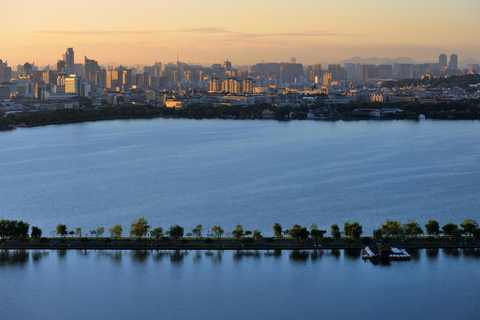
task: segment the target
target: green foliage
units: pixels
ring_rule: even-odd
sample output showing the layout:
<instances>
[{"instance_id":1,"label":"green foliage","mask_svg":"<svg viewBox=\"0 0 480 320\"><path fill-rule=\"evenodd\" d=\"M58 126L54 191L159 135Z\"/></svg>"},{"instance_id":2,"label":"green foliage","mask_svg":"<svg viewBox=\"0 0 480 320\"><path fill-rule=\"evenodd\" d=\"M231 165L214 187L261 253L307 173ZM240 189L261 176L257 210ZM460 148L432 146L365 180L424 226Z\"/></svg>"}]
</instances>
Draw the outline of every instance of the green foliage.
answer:
<instances>
[{"instance_id":1,"label":"green foliage","mask_svg":"<svg viewBox=\"0 0 480 320\"><path fill-rule=\"evenodd\" d=\"M72 230L67 233L72 236L72 238L75 233L76 232Z\"/></svg>"},{"instance_id":2,"label":"green foliage","mask_svg":"<svg viewBox=\"0 0 480 320\"><path fill-rule=\"evenodd\" d=\"M273 229L274 233L274 236L277 238L282 238L282 226L278 223L274 223Z\"/></svg>"},{"instance_id":3,"label":"green foliage","mask_svg":"<svg viewBox=\"0 0 480 320\"><path fill-rule=\"evenodd\" d=\"M377 229L373 230L373 235L374 239L378 239L377 240L381 239L383 234L382 233L381 227L380 229Z\"/></svg>"},{"instance_id":4,"label":"green foliage","mask_svg":"<svg viewBox=\"0 0 480 320\"><path fill-rule=\"evenodd\" d=\"M62 224L58 224L56 228L56 234L61 236L62 237L68 236L67 235L67 229L66 225Z\"/></svg>"},{"instance_id":5,"label":"green foliage","mask_svg":"<svg viewBox=\"0 0 480 320\"><path fill-rule=\"evenodd\" d=\"M39 228L35 226L32 226L31 237L35 239L40 239L42 234L42 230Z\"/></svg>"},{"instance_id":6,"label":"green foliage","mask_svg":"<svg viewBox=\"0 0 480 320\"><path fill-rule=\"evenodd\" d=\"M97 227L97 231L96 229L98 236L99 236L101 237L104 233L104 227L99 227L98 229Z\"/></svg>"},{"instance_id":7,"label":"green foliage","mask_svg":"<svg viewBox=\"0 0 480 320\"><path fill-rule=\"evenodd\" d=\"M445 236L452 236L453 232L458 229L458 226L456 224L450 223L446 223L442 228L443 232Z\"/></svg>"},{"instance_id":8,"label":"green foliage","mask_svg":"<svg viewBox=\"0 0 480 320\"><path fill-rule=\"evenodd\" d=\"M203 241L207 244L211 244L215 242L211 239L209 238L207 238Z\"/></svg>"},{"instance_id":9,"label":"green foliage","mask_svg":"<svg viewBox=\"0 0 480 320\"><path fill-rule=\"evenodd\" d=\"M224 230L219 226L213 226L211 230L213 233L217 238L219 243L220 243L221 236L224 234Z\"/></svg>"},{"instance_id":10,"label":"green foliage","mask_svg":"<svg viewBox=\"0 0 480 320\"><path fill-rule=\"evenodd\" d=\"M198 238L202 237L202 232L203 226L200 224L198 225L193 229L192 230L193 235L194 235Z\"/></svg>"},{"instance_id":11,"label":"green foliage","mask_svg":"<svg viewBox=\"0 0 480 320\"><path fill-rule=\"evenodd\" d=\"M349 221L344 223L344 234L347 238L348 237L353 240L358 240L363 232L362 226L357 222L350 223Z\"/></svg>"},{"instance_id":12,"label":"green foliage","mask_svg":"<svg viewBox=\"0 0 480 320\"><path fill-rule=\"evenodd\" d=\"M409 220L409 222L403 225L403 230L404 228L405 235L410 236L414 236L416 237L424 233L423 232L423 231L419 224L414 220Z\"/></svg>"},{"instance_id":13,"label":"green foliage","mask_svg":"<svg viewBox=\"0 0 480 320\"><path fill-rule=\"evenodd\" d=\"M237 240L237 241L242 237L244 236L244 231L242 226L241 225L237 225L234 231L232 231L232 234L233 238Z\"/></svg>"},{"instance_id":14,"label":"green foliage","mask_svg":"<svg viewBox=\"0 0 480 320\"><path fill-rule=\"evenodd\" d=\"M261 231L257 230L256 228L253 232L253 236L254 240L258 242L259 241L262 239Z\"/></svg>"},{"instance_id":15,"label":"green foliage","mask_svg":"<svg viewBox=\"0 0 480 320\"><path fill-rule=\"evenodd\" d=\"M305 240L309 238L310 232L309 233L306 227L303 227L297 224L296 224L292 226L292 227L288 232L288 233L290 236L292 238L298 241L298 242L301 240Z\"/></svg>"},{"instance_id":16,"label":"green foliage","mask_svg":"<svg viewBox=\"0 0 480 320\"><path fill-rule=\"evenodd\" d=\"M163 237L164 233L163 232L163 228L161 227L156 227L158 228L154 228L150 233L150 235L156 239L158 241L159 238Z\"/></svg>"},{"instance_id":17,"label":"green foliage","mask_svg":"<svg viewBox=\"0 0 480 320\"><path fill-rule=\"evenodd\" d=\"M82 229L80 228L76 228L75 233L78 237L81 237L82 235Z\"/></svg>"},{"instance_id":18,"label":"green foliage","mask_svg":"<svg viewBox=\"0 0 480 320\"><path fill-rule=\"evenodd\" d=\"M179 238L183 237L184 233L184 228L176 224L175 225L170 227L169 232L169 236L176 240L175 241L176 243Z\"/></svg>"},{"instance_id":19,"label":"green foliage","mask_svg":"<svg viewBox=\"0 0 480 320\"><path fill-rule=\"evenodd\" d=\"M386 220L386 223L381 225L381 230L383 235L389 237L396 237L397 239L404 235L404 230L400 221Z\"/></svg>"},{"instance_id":20,"label":"green foliage","mask_svg":"<svg viewBox=\"0 0 480 320\"><path fill-rule=\"evenodd\" d=\"M473 231L477 228L478 228L478 222L472 219L465 219L460 225L460 226L462 229L464 234L468 235L466 236L473 234Z\"/></svg>"},{"instance_id":21,"label":"green foliage","mask_svg":"<svg viewBox=\"0 0 480 320\"><path fill-rule=\"evenodd\" d=\"M122 236L123 230L121 226L122 225L115 225L109 230L110 236L115 238L116 239L120 238Z\"/></svg>"},{"instance_id":22,"label":"green foliage","mask_svg":"<svg viewBox=\"0 0 480 320\"><path fill-rule=\"evenodd\" d=\"M150 227L144 216L136 221L132 222L130 231L130 235L136 237L140 239L144 236L146 236Z\"/></svg>"},{"instance_id":23,"label":"green foliage","mask_svg":"<svg viewBox=\"0 0 480 320\"><path fill-rule=\"evenodd\" d=\"M20 220L21 221L13 220L6 220L2 219L1 221L0 219L0 237L3 239L7 238L16 239L26 239L28 236L29 224Z\"/></svg>"},{"instance_id":24,"label":"green foliage","mask_svg":"<svg viewBox=\"0 0 480 320\"><path fill-rule=\"evenodd\" d=\"M315 228L310 230L312 231L310 233L311 235L315 240L318 245L318 239L323 239L324 235L327 231L325 230L318 230L315 224Z\"/></svg>"},{"instance_id":25,"label":"green foliage","mask_svg":"<svg viewBox=\"0 0 480 320\"><path fill-rule=\"evenodd\" d=\"M429 235L437 236L440 234L440 230L439 223L435 220L428 220L427 224L425 224L426 234Z\"/></svg>"}]
</instances>

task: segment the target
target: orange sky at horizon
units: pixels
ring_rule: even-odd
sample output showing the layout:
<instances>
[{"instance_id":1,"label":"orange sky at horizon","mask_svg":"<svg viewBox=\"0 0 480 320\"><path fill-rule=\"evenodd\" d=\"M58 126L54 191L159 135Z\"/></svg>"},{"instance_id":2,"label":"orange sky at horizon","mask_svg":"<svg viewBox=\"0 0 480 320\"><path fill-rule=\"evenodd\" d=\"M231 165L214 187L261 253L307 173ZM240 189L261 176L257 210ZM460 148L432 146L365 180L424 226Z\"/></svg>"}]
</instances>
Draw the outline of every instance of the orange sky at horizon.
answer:
<instances>
[{"instance_id":1,"label":"orange sky at horizon","mask_svg":"<svg viewBox=\"0 0 480 320\"><path fill-rule=\"evenodd\" d=\"M228 59L237 65L257 63L263 61L279 62L288 61L294 56L300 63L336 62L356 56L366 57L409 57L418 62L437 61L440 53L450 54L457 53L460 61L469 58L480 60L480 47L476 42L480 37L480 25L476 21L476 14L480 8L480 0L458 0L454 3L449 0L405 0L400 3L392 3L378 0L298 1L294 3L283 0L265 0L259 3L251 0L244 0L240 4L226 5L224 1L208 0L202 2L187 0L179 3L139 0L135 2L124 0L84 0L80 3L55 0L36 1L32 0L18 0L2 3L3 18L0 23L0 58L11 66L33 61L37 65L55 64L69 46L75 49L75 63L83 63L83 54L103 65L115 63L125 65L152 64L156 61L174 62L179 51L181 61L208 65Z\"/></svg>"}]
</instances>

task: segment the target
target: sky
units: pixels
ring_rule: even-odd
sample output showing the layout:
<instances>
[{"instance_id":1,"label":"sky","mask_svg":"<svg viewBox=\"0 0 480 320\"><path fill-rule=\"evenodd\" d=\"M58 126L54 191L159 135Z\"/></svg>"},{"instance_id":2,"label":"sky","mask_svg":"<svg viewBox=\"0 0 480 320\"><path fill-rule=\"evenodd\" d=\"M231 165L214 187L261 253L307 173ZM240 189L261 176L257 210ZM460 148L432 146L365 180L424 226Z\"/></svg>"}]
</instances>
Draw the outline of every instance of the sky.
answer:
<instances>
[{"instance_id":1,"label":"sky","mask_svg":"<svg viewBox=\"0 0 480 320\"><path fill-rule=\"evenodd\" d=\"M471 58L480 60L480 24L477 17L480 10L480 0L338 0L332 1L308 0L244 0L240 1L198 0L171 1L167 0L84 0L80 1L54 0L0 0L1 15L0 24L0 58L11 66L31 62L37 65L56 64L68 47L74 47L76 63L82 63L84 55L103 64L150 65L156 62L175 62L179 53L180 61L207 65L230 60L235 65L252 65L263 61L274 62L290 61L293 56L300 63L336 62L356 56L386 58L409 57L418 62L436 62L440 53L450 54L457 53L460 60Z\"/></svg>"}]
</instances>

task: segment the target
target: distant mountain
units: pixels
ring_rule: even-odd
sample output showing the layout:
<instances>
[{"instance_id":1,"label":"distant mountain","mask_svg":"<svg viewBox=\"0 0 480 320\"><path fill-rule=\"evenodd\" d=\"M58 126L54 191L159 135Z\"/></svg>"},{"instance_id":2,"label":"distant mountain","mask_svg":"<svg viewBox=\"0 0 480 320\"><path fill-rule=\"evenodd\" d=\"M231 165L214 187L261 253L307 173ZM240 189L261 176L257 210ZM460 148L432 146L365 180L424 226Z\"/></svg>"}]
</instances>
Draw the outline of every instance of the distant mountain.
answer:
<instances>
[{"instance_id":1,"label":"distant mountain","mask_svg":"<svg viewBox=\"0 0 480 320\"><path fill-rule=\"evenodd\" d=\"M475 59L469 58L470 59L463 60L458 62L458 66L461 67L465 67L469 64L480 64L480 61Z\"/></svg>"},{"instance_id":2,"label":"distant mountain","mask_svg":"<svg viewBox=\"0 0 480 320\"><path fill-rule=\"evenodd\" d=\"M384 64L392 64L396 63L407 64L413 64L417 63L410 58L406 57L400 57L392 59L388 58L379 58L375 57L363 58L357 56L350 59L340 61L341 64L347 63L351 63L358 64L356 63L365 64L373 64L377 65Z\"/></svg>"}]
</instances>

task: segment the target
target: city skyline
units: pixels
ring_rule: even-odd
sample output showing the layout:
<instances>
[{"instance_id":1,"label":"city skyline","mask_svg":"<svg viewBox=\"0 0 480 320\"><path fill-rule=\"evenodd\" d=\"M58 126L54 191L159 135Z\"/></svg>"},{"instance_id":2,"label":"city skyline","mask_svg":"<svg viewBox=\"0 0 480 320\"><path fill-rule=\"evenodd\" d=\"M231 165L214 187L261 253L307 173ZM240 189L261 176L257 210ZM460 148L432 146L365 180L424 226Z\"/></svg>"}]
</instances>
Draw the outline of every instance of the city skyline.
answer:
<instances>
[{"instance_id":1,"label":"city skyline","mask_svg":"<svg viewBox=\"0 0 480 320\"><path fill-rule=\"evenodd\" d=\"M226 5L222 2L214 0L200 3L188 0L181 3L158 3L147 0L140 0L134 3L123 0L117 1L83 1L81 5L55 0L39 2L26 0L2 4L4 16L0 23L1 28L9 31L2 34L0 47L1 57L11 65L23 64L28 61L40 65L54 64L66 47L75 47L78 57L85 55L105 64L115 63L124 65L149 64L156 60L166 62L175 60L179 51L181 61L209 64L228 59L238 65L251 65L263 61L287 61L293 56L305 64L314 64L320 62L337 62L357 56L386 58L409 57L418 62L432 61L440 53L450 54L455 53L460 57L480 60L480 47L473 44L480 33L480 27L475 21L475 14L480 8L480 3L472 0L458 0L453 7L451 1L434 0L415 1L409 0L394 5L375 0L361 2L348 0L337 3L322 1L314 3L303 1L292 4L285 1L265 1L258 3L248 0L239 5Z\"/></svg>"}]
</instances>

